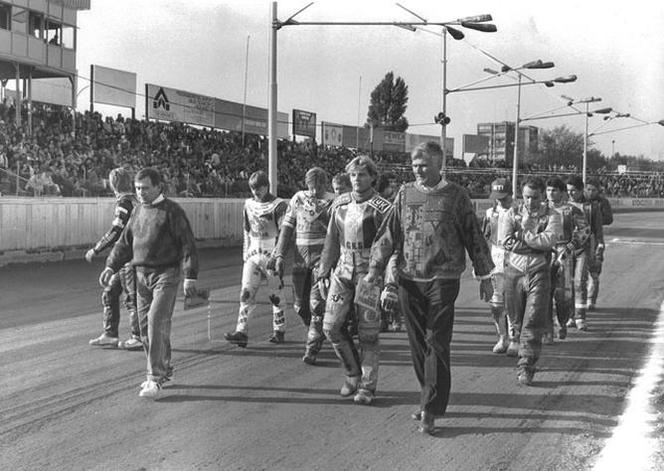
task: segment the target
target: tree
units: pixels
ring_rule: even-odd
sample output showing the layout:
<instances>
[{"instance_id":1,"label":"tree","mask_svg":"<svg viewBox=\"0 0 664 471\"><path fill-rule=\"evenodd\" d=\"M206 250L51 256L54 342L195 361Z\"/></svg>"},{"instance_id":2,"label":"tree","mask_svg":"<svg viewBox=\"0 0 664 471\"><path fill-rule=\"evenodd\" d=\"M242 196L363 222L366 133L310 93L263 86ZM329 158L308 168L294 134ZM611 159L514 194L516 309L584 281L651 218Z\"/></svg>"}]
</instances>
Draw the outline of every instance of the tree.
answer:
<instances>
[{"instance_id":1,"label":"tree","mask_svg":"<svg viewBox=\"0 0 664 471\"><path fill-rule=\"evenodd\" d=\"M404 115L407 109L408 97L408 87L405 82L401 77L394 78L394 73L390 70L372 92L367 117L367 126L379 127L385 130L390 131L404 132L408 127L408 120Z\"/></svg>"}]
</instances>

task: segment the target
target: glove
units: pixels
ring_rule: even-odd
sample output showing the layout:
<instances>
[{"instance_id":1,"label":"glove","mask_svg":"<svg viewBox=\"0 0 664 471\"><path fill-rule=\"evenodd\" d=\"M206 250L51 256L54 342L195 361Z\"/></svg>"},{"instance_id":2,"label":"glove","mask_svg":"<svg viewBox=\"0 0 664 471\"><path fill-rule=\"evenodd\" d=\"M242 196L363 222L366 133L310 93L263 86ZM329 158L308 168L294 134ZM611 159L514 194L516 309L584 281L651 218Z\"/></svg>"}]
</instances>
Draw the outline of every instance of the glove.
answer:
<instances>
[{"instance_id":1,"label":"glove","mask_svg":"<svg viewBox=\"0 0 664 471\"><path fill-rule=\"evenodd\" d=\"M185 279L183 284L184 292L186 296L194 296L196 293L196 280L190 279Z\"/></svg>"},{"instance_id":2,"label":"glove","mask_svg":"<svg viewBox=\"0 0 664 471\"><path fill-rule=\"evenodd\" d=\"M329 278L319 278L317 281L319 291L322 298L322 299L327 300L328 293L330 282L329 283Z\"/></svg>"},{"instance_id":3,"label":"glove","mask_svg":"<svg viewBox=\"0 0 664 471\"><path fill-rule=\"evenodd\" d=\"M398 295L396 287L392 285L387 285L382 291L380 296L381 306L384 310L389 312L393 311L396 306L398 302Z\"/></svg>"},{"instance_id":4,"label":"glove","mask_svg":"<svg viewBox=\"0 0 664 471\"><path fill-rule=\"evenodd\" d=\"M94 250L95 249L90 249L85 253L84 257L86 261L90 263L96 254Z\"/></svg>"},{"instance_id":5,"label":"glove","mask_svg":"<svg viewBox=\"0 0 664 471\"><path fill-rule=\"evenodd\" d=\"M481 301L482 300L488 303L491 299L494 291L492 282L490 278L480 280L479 292Z\"/></svg>"},{"instance_id":6,"label":"glove","mask_svg":"<svg viewBox=\"0 0 664 471\"><path fill-rule=\"evenodd\" d=\"M275 269L277 257L271 256L268 260L266 265L266 269L269 271L274 271Z\"/></svg>"},{"instance_id":7,"label":"glove","mask_svg":"<svg viewBox=\"0 0 664 471\"><path fill-rule=\"evenodd\" d=\"M111 268L107 267L101 272L101 273L99 277L99 283L101 287L105 288L109 284L111 277L115 274L113 270Z\"/></svg>"}]
</instances>

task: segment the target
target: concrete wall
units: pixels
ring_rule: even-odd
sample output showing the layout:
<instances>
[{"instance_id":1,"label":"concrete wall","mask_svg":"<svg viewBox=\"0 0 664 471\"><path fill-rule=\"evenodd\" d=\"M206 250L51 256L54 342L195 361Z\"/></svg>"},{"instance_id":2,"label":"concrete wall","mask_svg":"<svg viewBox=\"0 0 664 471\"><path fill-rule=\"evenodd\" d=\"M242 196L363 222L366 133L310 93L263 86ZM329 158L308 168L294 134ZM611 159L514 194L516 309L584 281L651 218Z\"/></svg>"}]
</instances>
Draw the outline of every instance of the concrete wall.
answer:
<instances>
[{"instance_id":1,"label":"concrete wall","mask_svg":"<svg viewBox=\"0 0 664 471\"><path fill-rule=\"evenodd\" d=\"M114 198L23 198L1 197L0 202L0 265L15 262L57 260L81 256L84 251L95 243L109 228L115 202ZM174 198L185 210L190 220L195 235L201 246L240 246L242 242L242 215L243 199L196 199ZM610 202L615 212L653 210L664 210L664 199L611 198ZM491 200L473 200L478 217L491 205Z\"/></svg>"}]
</instances>

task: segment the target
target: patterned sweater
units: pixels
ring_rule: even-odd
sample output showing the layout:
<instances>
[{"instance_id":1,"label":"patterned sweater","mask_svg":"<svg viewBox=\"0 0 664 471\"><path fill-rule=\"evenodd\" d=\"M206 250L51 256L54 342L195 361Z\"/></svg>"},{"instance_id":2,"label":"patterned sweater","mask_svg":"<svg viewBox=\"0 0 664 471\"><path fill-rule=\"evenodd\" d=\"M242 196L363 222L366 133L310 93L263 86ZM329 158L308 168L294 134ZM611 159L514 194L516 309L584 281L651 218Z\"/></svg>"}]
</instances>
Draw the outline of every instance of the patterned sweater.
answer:
<instances>
[{"instance_id":1,"label":"patterned sweater","mask_svg":"<svg viewBox=\"0 0 664 471\"><path fill-rule=\"evenodd\" d=\"M443 179L435 188L428 188L413 182L403 185L396 196L393 209L380 229L373 244L369 271L379 275L386 268L385 284L396 284L399 276L416 281L431 281L435 279L459 279L466 267L466 251L471 258L476 276L484 277L489 276L494 267L489 248L480 228L472 203L465 190L457 184L448 182Z\"/></svg>"}]
</instances>

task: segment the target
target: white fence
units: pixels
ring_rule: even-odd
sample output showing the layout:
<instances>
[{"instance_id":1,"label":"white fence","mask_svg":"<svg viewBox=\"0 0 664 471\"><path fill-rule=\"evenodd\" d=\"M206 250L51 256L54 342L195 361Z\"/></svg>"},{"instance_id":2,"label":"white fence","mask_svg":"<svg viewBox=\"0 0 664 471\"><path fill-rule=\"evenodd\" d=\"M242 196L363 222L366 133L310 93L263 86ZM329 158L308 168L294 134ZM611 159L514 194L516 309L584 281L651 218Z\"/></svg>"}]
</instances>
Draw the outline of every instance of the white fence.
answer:
<instances>
[{"instance_id":1,"label":"white fence","mask_svg":"<svg viewBox=\"0 0 664 471\"><path fill-rule=\"evenodd\" d=\"M29 253L34 252L64 251L90 247L108 230L113 213L114 198L23 198L1 197L0 202L0 254L17 251ZM242 242L242 199L223 199L219 198L197 199L174 198L184 208L190 220L196 239L217 246L239 246ZM610 202L615 212L647 210L664 210L664 199L610 198ZM478 216L491 204L491 200L473 200Z\"/></svg>"}]
</instances>

